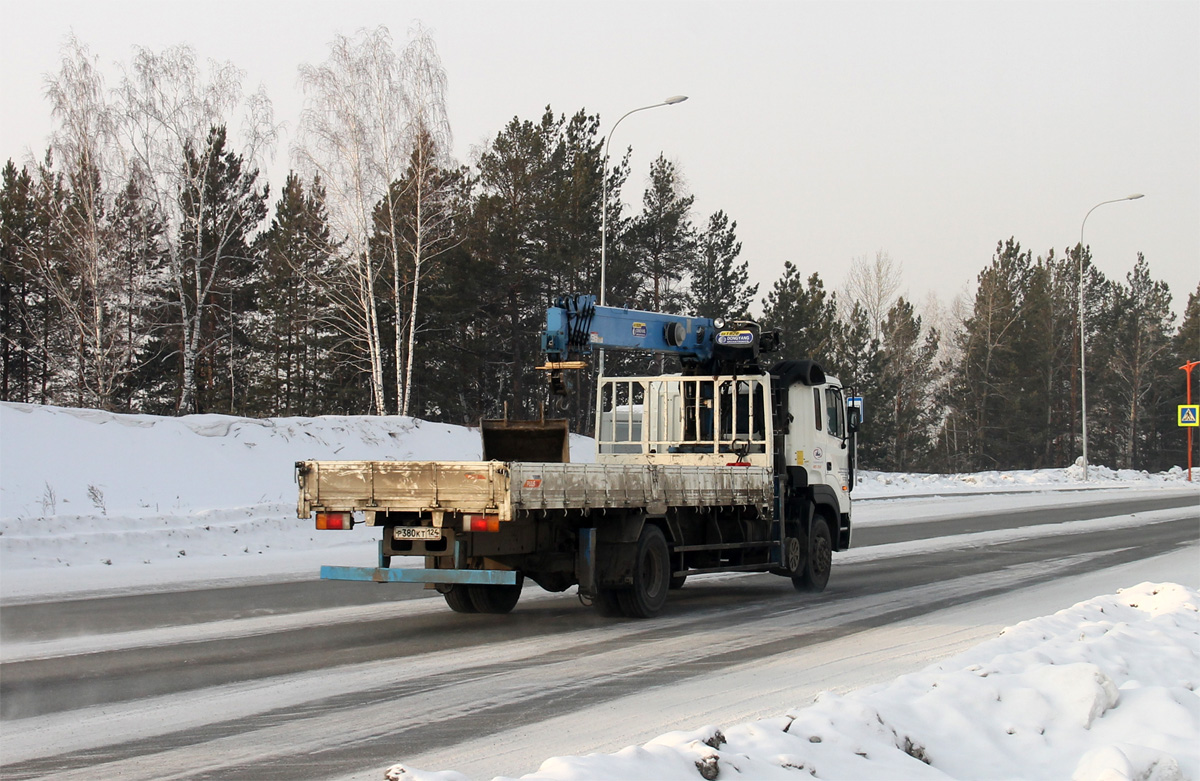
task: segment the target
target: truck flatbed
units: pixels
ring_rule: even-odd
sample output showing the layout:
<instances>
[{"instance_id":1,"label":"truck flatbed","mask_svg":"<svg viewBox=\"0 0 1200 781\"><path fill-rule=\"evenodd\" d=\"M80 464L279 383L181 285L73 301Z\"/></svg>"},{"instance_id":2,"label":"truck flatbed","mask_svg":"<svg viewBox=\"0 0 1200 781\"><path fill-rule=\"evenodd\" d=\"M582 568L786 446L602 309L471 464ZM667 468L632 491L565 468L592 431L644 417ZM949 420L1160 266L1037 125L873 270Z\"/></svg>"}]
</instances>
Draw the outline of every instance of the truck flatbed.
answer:
<instances>
[{"instance_id":1,"label":"truck flatbed","mask_svg":"<svg viewBox=\"0 0 1200 781\"><path fill-rule=\"evenodd\" d=\"M774 499L770 470L754 465L709 466L670 464L480 462L422 461L301 461L295 465L300 486L299 517L309 517L315 512L363 512L366 525L383 525L378 521L392 513L420 515L439 528L447 518L473 514L495 516L504 524L518 518L523 511L635 509L661 514L674 507L698 508L744 506L767 508Z\"/></svg>"}]
</instances>

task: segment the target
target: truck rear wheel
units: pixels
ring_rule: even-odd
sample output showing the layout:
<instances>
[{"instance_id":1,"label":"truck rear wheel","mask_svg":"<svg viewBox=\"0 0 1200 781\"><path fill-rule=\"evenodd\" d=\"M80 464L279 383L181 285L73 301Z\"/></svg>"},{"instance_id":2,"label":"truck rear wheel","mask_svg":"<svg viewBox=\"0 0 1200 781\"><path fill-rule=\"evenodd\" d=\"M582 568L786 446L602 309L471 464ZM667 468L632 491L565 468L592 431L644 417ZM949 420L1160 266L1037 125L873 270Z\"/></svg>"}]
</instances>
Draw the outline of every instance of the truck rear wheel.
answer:
<instances>
[{"instance_id":1,"label":"truck rear wheel","mask_svg":"<svg viewBox=\"0 0 1200 781\"><path fill-rule=\"evenodd\" d=\"M488 614L506 614L512 611L520 597L523 586L523 578L518 574L517 584L513 585L473 585L469 587L468 592L476 612Z\"/></svg>"},{"instance_id":2,"label":"truck rear wheel","mask_svg":"<svg viewBox=\"0 0 1200 781\"><path fill-rule=\"evenodd\" d=\"M671 573L670 557L667 542L660 528L647 523L643 528L637 544L633 570L633 583L631 588L618 592L618 598L623 613L630 618L649 618L658 614L664 606L669 588Z\"/></svg>"},{"instance_id":3,"label":"truck rear wheel","mask_svg":"<svg viewBox=\"0 0 1200 781\"><path fill-rule=\"evenodd\" d=\"M461 584L450 585L443 591L439 588L447 604L454 612L463 613L474 613L478 612L471 597L469 587Z\"/></svg>"},{"instance_id":4,"label":"truck rear wheel","mask_svg":"<svg viewBox=\"0 0 1200 781\"><path fill-rule=\"evenodd\" d=\"M831 570L832 558L832 545L828 521L821 515L815 515L812 521L805 564L801 575L792 577L793 585L800 592L820 592L824 590L828 582Z\"/></svg>"}]
</instances>

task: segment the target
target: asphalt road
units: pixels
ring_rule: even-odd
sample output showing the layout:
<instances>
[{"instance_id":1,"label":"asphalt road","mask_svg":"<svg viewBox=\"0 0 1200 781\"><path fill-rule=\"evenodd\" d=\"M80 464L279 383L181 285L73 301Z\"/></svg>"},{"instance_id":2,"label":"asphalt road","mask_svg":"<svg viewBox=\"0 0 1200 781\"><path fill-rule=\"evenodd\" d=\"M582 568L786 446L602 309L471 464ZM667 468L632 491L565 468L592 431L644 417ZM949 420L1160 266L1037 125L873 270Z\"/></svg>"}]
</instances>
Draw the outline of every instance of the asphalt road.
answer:
<instances>
[{"instance_id":1,"label":"asphalt road","mask_svg":"<svg viewBox=\"0 0 1200 781\"><path fill-rule=\"evenodd\" d=\"M56 777L283 779L332 778L369 767L386 767L404 747L418 746L426 753L554 719L654 688L675 686L749 663L769 660L917 616L1020 588L1170 552L1200 541L1200 511L1194 491L1170 496L1034 509L924 523L860 528L855 533L855 548L1183 507L1178 521L838 564L827 591L821 595L797 594L788 580L767 575L695 580L671 596L663 616L649 622L599 616L568 595L528 594L510 616L460 615L448 611L438 596L416 588L319 581L7 606L0 613L0 637L7 644L89 637L134 637L134 641L0 663L0 732L20 732L45 724L51 736L79 724L79 746L47 738L50 749L0 757L0 778ZM111 737L87 731L90 724L145 721L156 707L165 726L113 731ZM330 622L325 616L362 610L360 619ZM202 629L254 625L254 631ZM172 709L188 709L200 715L185 719Z\"/></svg>"}]
</instances>

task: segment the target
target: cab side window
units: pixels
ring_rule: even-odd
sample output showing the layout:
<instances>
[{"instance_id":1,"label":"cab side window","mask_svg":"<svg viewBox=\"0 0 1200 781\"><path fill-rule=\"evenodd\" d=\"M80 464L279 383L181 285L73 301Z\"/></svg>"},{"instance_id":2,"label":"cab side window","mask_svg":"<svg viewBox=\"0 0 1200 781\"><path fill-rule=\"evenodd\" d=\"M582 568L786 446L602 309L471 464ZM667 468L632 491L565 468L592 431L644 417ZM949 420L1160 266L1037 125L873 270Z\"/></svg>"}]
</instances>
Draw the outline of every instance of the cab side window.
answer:
<instances>
[{"instance_id":1,"label":"cab side window","mask_svg":"<svg viewBox=\"0 0 1200 781\"><path fill-rule=\"evenodd\" d=\"M825 393L826 397L826 410L828 425L828 431L831 436L844 437L844 409L840 389L828 388Z\"/></svg>"}]
</instances>

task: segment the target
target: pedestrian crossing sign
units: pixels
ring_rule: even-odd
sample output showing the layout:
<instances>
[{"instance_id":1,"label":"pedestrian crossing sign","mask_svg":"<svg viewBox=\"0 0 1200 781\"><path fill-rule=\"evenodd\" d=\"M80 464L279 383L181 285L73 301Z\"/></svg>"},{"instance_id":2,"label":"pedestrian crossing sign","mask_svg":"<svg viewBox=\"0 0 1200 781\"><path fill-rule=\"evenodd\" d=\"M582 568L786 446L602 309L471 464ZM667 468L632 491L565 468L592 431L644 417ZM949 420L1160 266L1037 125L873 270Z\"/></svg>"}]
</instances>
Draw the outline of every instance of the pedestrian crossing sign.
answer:
<instances>
[{"instance_id":1,"label":"pedestrian crossing sign","mask_svg":"<svg viewBox=\"0 0 1200 781\"><path fill-rule=\"evenodd\" d=\"M1178 425L1184 427L1196 427L1200 426L1200 405L1178 405Z\"/></svg>"}]
</instances>

